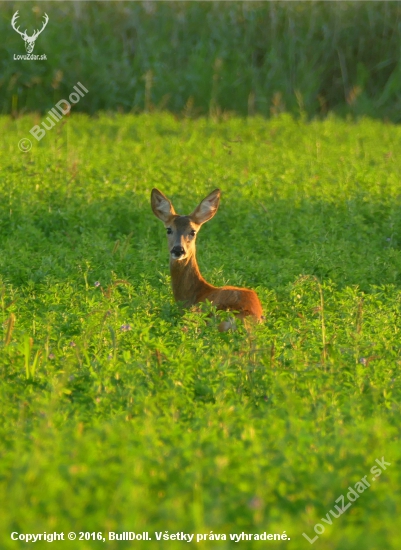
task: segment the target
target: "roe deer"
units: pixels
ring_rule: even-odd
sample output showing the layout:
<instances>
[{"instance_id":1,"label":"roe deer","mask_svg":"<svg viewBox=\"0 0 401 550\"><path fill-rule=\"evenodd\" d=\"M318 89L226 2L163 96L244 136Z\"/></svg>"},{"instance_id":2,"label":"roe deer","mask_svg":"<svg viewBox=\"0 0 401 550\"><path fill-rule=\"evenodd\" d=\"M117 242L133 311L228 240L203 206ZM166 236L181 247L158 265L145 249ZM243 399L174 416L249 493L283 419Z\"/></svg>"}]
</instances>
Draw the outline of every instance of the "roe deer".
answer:
<instances>
[{"instance_id":1,"label":"roe deer","mask_svg":"<svg viewBox=\"0 0 401 550\"><path fill-rule=\"evenodd\" d=\"M209 284L202 276L197 265L195 243L197 234L203 223L211 219L217 211L220 198L220 190L216 189L205 198L190 215L185 216L177 215L171 202L162 192L155 188L151 192L151 206L155 216L163 222L167 231L167 237L170 254L170 268L173 294L176 301L180 301L187 307L208 300L218 309L235 311L238 318L242 319L249 316L260 322L263 318L262 306L254 290L229 286L217 287ZM219 330L224 331L236 325L226 321L220 324Z\"/></svg>"}]
</instances>

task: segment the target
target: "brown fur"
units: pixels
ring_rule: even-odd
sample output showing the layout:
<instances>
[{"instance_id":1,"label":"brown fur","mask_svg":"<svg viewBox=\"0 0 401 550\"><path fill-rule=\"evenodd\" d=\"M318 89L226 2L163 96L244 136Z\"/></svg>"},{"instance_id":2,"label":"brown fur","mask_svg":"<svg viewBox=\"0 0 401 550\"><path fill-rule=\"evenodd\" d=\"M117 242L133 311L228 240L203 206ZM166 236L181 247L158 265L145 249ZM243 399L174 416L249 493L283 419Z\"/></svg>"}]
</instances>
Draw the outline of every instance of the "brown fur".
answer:
<instances>
[{"instance_id":1,"label":"brown fur","mask_svg":"<svg viewBox=\"0 0 401 550\"><path fill-rule=\"evenodd\" d=\"M249 316L260 322L263 317L263 311L257 294L250 289L228 286L216 287L208 283L201 275L196 259L196 251L195 244L196 236L191 233L199 230L201 225L213 217L219 205L220 191L216 190L203 200L190 216L177 216L171 203L158 189L153 189L151 201L153 211L157 217L163 221L169 233L168 238L170 253L170 268L173 292L175 300L182 302L187 307L209 300L219 310L231 310L237 312L237 317L242 318ZM226 330L232 326L226 322L221 324L220 330ZM184 253L177 259L174 255L174 250L180 250Z\"/></svg>"}]
</instances>

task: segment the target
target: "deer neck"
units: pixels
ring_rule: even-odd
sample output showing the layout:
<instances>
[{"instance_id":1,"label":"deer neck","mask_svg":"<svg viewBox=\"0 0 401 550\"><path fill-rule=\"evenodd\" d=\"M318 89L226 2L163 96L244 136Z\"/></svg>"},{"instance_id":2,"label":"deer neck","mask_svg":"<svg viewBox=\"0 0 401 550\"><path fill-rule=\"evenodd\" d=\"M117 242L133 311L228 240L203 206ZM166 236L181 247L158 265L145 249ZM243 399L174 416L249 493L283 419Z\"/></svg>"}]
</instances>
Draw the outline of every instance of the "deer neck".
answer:
<instances>
[{"instance_id":1,"label":"deer neck","mask_svg":"<svg viewBox=\"0 0 401 550\"><path fill-rule=\"evenodd\" d=\"M170 259L170 269L173 293L176 301L184 302L184 305L188 307L198 302L201 296L205 291L213 289L214 287L205 281L200 272L196 259L195 253L186 259L182 260L174 260Z\"/></svg>"}]
</instances>

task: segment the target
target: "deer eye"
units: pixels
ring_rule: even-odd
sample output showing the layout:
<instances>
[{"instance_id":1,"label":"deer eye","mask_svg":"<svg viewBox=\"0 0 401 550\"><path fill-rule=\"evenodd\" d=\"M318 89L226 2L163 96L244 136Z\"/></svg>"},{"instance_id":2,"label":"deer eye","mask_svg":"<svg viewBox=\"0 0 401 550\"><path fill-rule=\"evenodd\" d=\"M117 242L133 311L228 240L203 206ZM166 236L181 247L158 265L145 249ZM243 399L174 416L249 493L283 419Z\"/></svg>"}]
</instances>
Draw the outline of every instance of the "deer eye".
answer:
<instances>
[{"instance_id":1,"label":"deer eye","mask_svg":"<svg viewBox=\"0 0 401 550\"><path fill-rule=\"evenodd\" d=\"M167 228L167 234L171 234L172 233L172 229L171 228Z\"/></svg>"},{"instance_id":2,"label":"deer eye","mask_svg":"<svg viewBox=\"0 0 401 550\"><path fill-rule=\"evenodd\" d=\"M191 230L190 232L190 236L195 236L196 232L195 230Z\"/></svg>"}]
</instances>

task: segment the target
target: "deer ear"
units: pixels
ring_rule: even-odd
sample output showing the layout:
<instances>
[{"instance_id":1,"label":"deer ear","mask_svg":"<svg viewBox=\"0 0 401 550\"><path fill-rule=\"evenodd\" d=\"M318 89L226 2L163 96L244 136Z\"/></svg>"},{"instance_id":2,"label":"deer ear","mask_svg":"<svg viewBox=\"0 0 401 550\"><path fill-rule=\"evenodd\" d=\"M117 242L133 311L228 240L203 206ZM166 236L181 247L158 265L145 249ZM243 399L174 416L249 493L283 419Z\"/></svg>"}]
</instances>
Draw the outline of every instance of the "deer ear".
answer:
<instances>
[{"instance_id":1,"label":"deer ear","mask_svg":"<svg viewBox=\"0 0 401 550\"><path fill-rule=\"evenodd\" d=\"M151 206L155 216L165 223L169 221L171 217L176 214L172 204L170 200L161 192L158 189L154 188L151 193Z\"/></svg>"},{"instance_id":2,"label":"deer ear","mask_svg":"<svg viewBox=\"0 0 401 550\"><path fill-rule=\"evenodd\" d=\"M211 193L204 199L200 203L190 216L191 220L196 224L200 225L211 219L217 211L219 205L220 197L220 193L221 193L219 189L216 189Z\"/></svg>"}]
</instances>

